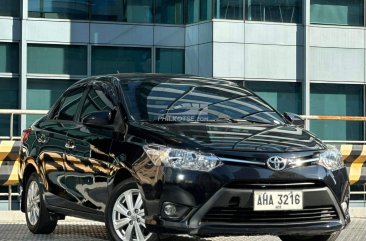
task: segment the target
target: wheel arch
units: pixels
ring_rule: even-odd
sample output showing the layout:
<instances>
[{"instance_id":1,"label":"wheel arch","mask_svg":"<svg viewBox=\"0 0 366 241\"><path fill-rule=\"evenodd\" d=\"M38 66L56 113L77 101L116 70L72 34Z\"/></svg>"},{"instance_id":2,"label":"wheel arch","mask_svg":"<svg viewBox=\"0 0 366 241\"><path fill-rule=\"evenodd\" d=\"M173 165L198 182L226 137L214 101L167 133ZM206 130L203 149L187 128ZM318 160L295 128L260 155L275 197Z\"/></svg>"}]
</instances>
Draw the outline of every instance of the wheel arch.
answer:
<instances>
[{"instance_id":1,"label":"wheel arch","mask_svg":"<svg viewBox=\"0 0 366 241\"><path fill-rule=\"evenodd\" d=\"M33 173L38 173L37 169L35 165L31 163L29 163L25 168L23 174L21 186L23 190L22 192L21 199L21 211L24 212L25 212L25 198L24 191L27 184L29 178L32 174Z\"/></svg>"},{"instance_id":2,"label":"wheel arch","mask_svg":"<svg viewBox=\"0 0 366 241\"><path fill-rule=\"evenodd\" d=\"M120 168L122 169L118 170L114 176L111 188L112 189L120 183L130 178L134 178L130 171L125 168Z\"/></svg>"}]
</instances>

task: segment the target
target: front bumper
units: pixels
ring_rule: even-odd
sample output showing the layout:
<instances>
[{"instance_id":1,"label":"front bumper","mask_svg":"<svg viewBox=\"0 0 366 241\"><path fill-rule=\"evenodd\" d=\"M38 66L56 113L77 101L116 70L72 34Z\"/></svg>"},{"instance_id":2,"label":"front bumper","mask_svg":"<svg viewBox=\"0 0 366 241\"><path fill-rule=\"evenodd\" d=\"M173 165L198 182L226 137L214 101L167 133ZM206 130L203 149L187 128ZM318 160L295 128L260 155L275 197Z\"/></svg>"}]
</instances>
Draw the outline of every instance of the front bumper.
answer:
<instances>
[{"instance_id":1,"label":"front bumper","mask_svg":"<svg viewBox=\"0 0 366 241\"><path fill-rule=\"evenodd\" d=\"M146 214L146 225L150 231L162 233L176 233L203 236L231 235L292 234L313 235L326 234L341 230L351 221L347 210L343 211L341 205L344 201L348 206L349 190L349 183L345 168L331 173L318 165L289 169L279 172L275 172L262 167L246 166L236 166L224 165L209 173L203 173L192 171L185 171L166 168L160 171L162 179L156 178L155 185L140 184L144 195ZM272 189L289 190L303 190L304 211L253 211L253 196L254 190L274 190ZM188 211L183 214L181 218L168 218L163 212L163 206L167 203L173 203L185 207Z\"/></svg>"}]
</instances>

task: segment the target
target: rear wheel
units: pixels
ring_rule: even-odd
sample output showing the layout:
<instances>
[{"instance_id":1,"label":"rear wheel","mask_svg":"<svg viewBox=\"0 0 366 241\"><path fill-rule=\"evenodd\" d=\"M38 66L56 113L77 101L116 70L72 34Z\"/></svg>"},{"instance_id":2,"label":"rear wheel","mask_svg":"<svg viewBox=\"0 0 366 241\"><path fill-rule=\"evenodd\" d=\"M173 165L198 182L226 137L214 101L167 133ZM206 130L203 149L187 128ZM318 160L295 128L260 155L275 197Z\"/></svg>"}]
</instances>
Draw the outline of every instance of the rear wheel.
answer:
<instances>
[{"instance_id":1,"label":"rear wheel","mask_svg":"<svg viewBox=\"0 0 366 241\"><path fill-rule=\"evenodd\" d=\"M57 224L57 219L51 215L48 211L42 198L42 191L41 191L39 178L36 173L33 173L28 180L25 192L26 197L25 198L26 201L25 210L27 226L32 233L39 234L49 234L53 232Z\"/></svg>"},{"instance_id":2,"label":"rear wheel","mask_svg":"<svg viewBox=\"0 0 366 241\"><path fill-rule=\"evenodd\" d=\"M156 234L148 232L145 225L145 211L141 194L136 184L133 179L128 179L117 185L114 189L107 207L106 216L106 225L109 235L112 240L119 241L154 241L159 239Z\"/></svg>"},{"instance_id":3,"label":"rear wheel","mask_svg":"<svg viewBox=\"0 0 366 241\"><path fill-rule=\"evenodd\" d=\"M341 232L336 232L330 235L323 235L311 236L293 235L289 235L279 236L282 241L335 241L338 237L340 233Z\"/></svg>"}]
</instances>

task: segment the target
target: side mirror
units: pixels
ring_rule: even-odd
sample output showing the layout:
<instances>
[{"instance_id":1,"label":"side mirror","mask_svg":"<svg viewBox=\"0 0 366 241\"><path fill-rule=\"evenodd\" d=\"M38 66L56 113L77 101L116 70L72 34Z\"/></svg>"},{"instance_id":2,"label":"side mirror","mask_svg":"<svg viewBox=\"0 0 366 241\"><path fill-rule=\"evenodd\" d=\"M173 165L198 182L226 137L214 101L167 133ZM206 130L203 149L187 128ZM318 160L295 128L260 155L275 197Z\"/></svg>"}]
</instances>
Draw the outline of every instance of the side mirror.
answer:
<instances>
[{"instance_id":1,"label":"side mirror","mask_svg":"<svg viewBox=\"0 0 366 241\"><path fill-rule=\"evenodd\" d=\"M84 125L97 126L107 126L113 123L113 117L112 112L108 111L99 111L97 112L92 112L86 115L81 121Z\"/></svg>"},{"instance_id":2,"label":"side mirror","mask_svg":"<svg viewBox=\"0 0 366 241\"><path fill-rule=\"evenodd\" d=\"M300 116L296 114L288 112L286 112L285 111L284 116L286 119L287 120L292 124L297 126L304 127L305 125L305 120Z\"/></svg>"}]
</instances>

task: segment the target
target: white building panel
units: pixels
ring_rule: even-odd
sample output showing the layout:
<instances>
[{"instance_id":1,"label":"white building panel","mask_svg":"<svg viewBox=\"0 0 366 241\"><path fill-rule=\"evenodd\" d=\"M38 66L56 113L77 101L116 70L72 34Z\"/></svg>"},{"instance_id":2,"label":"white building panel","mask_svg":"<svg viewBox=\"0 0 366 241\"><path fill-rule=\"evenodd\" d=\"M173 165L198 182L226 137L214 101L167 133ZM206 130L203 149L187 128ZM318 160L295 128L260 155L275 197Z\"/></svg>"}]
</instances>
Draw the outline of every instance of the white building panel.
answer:
<instances>
[{"instance_id":1,"label":"white building panel","mask_svg":"<svg viewBox=\"0 0 366 241\"><path fill-rule=\"evenodd\" d=\"M90 42L94 44L100 44L123 45L150 46L154 45L153 44L153 25L148 25L126 24L97 24L93 23L90 27Z\"/></svg>"},{"instance_id":2,"label":"white building panel","mask_svg":"<svg viewBox=\"0 0 366 241\"><path fill-rule=\"evenodd\" d=\"M249 21L245 23L245 43L267 44L282 45L304 45L303 27L301 25L293 24L285 24L260 22L249 22Z\"/></svg>"},{"instance_id":3,"label":"white building panel","mask_svg":"<svg viewBox=\"0 0 366 241\"><path fill-rule=\"evenodd\" d=\"M43 42L49 42L72 43L89 43L89 23L84 23L67 21L57 20L51 20L47 21L43 20L33 20L28 20L27 39L28 41Z\"/></svg>"},{"instance_id":4,"label":"white building panel","mask_svg":"<svg viewBox=\"0 0 366 241\"><path fill-rule=\"evenodd\" d=\"M302 80L304 71L303 70L303 46L292 46L270 45L245 44L245 79L264 79L293 80Z\"/></svg>"},{"instance_id":5,"label":"white building panel","mask_svg":"<svg viewBox=\"0 0 366 241\"><path fill-rule=\"evenodd\" d=\"M337 26L339 27L331 26L333 27L327 26L312 26L310 29L310 46L321 47L327 47L350 48L364 48L365 44L365 38L364 34L365 32L363 28L348 28Z\"/></svg>"},{"instance_id":6,"label":"white building panel","mask_svg":"<svg viewBox=\"0 0 366 241\"><path fill-rule=\"evenodd\" d=\"M340 82L364 82L364 49L353 49L331 48L326 48L310 47L310 58L309 62L310 66L310 75L311 81L317 81Z\"/></svg>"},{"instance_id":7,"label":"white building panel","mask_svg":"<svg viewBox=\"0 0 366 241\"><path fill-rule=\"evenodd\" d=\"M211 77L212 75L213 65L212 67L212 62L213 54L212 56L213 44L211 43L206 43L208 44L203 44L199 45L199 73L197 73L201 76Z\"/></svg>"},{"instance_id":8,"label":"white building panel","mask_svg":"<svg viewBox=\"0 0 366 241\"><path fill-rule=\"evenodd\" d=\"M205 22L198 25L198 43L200 44L212 42L212 22Z\"/></svg>"},{"instance_id":9,"label":"white building panel","mask_svg":"<svg viewBox=\"0 0 366 241\"><path fill-rule=\"evenodd\" d=\"M242 21L232 21L214 20L213 25L213 41L218 42L244 43L244 22Z\"/></svg>"},{"instance_id":10,"label":"white building panel","mask_svg":"<svg viewBox=\"0 0 366 241\"><path fill-rule=\"evenodd\" d=\"M195 25L188 25L186 28L185 40L185 44L186 46L190 46L199 44L199 25L197 24L193 24Z\"/></svg>"},{"instance_id":11,"label":"white building panel","mask_svg":"<svg viewBox=\"0 0 366 241\"><path fill-rule=\"evenodd\" d=\"M15 41L19 41L21 33L19 32L21 31L20 26L20 21L6 18L0 18L0 40Z\"/></svg>"},{"instance_id":12,"label":"white building panel","mask_svg":"<svg viewBox=\"0 0 366 241\"><path fill-rule=\"evenodd\" d=\"M232 43L226 43L214 42L213 47L213 77L232 78L237 78L244 79L244 44Z\"/></svg>"},{"instance_id":13,"label":"white building panel","mask_svg":"<svg viewBox=\"0 0 366 241\"><path fill-rule=\"evenodd\" d=\"M196 45L192 46L186 47L185 52L185 73L188 74L194 75L198 75L199 71L199 49L198 45Z\"/></svg>"},{"instance_id":14,"label":"white building panel","mask_svg":"<svg viewBox=\"0 0 366 241\"><path fill-rule=\"evenodd\" d=\"M155 26L154 29L154 44L160 46L182 47L184 47L185 43L185 28L183 27L160 26Z\"/></svg>"}]
</instances>

